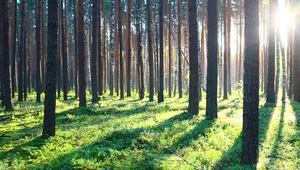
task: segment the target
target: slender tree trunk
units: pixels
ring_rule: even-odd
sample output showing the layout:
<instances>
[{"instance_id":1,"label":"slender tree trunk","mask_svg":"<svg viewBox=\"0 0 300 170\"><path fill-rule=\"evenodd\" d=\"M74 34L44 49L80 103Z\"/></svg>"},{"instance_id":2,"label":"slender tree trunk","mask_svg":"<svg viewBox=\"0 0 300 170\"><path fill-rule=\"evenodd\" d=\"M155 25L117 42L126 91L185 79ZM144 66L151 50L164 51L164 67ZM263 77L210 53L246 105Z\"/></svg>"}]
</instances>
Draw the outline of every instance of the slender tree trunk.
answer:
<instances>
[{"instance_id":1,"label":"slender tree trunk","mask_svg":"<svg viewBox=\"0 0 300 170\"><path fill-rule=\"evenodd\" d=\"M41 7L42 1L38 0L36 0L36 100L37 102L41 102L41 71L40 73L41 67L41 55L42 57L41 48Z\"/></svg>"},{"instance_id":2,"label":"slender tree trunk","mask_svg":"<svg viewBox=\"0 0 300 170\"><path fill-rule=\"evenodd\" d=\"M226 3L228 3L227 7L228 11L227 15L228 21L228 30L227 28L228 34L228 38L227 42L228 40L227 48L228 48L227 50L228 54L227 58L228 62L227 61L228 67L228 91L230 96L232 94L231 85L231 13L232 9L231 4L231 0L227 0L228 2Z\"/></svg>"},{"instance_id":3,"label":"slender tree trunk","mask_svg":"<svg viewBox=\"0 0 300 170\"><path fill-rule=\"evenodd\" d=\"M78 68L79 70L79 106L82 107L86 107L86 73L85 66L86 68L85 49L85 32L84 25L85 27L84 20L84 0L78 0L78 55L79 63L80 63Z\"/></svg>"},{"instance_id":4,"label":"slender tree trunk","mask_svg":"<svg viewBox=\"0 0 300 170\"><path fill-rule=\"evenodd\" d=\"M98 39L98 89L99 95L103 95L103 80L104 70L105 70L103 65L103 61L105 57L102 53L101 30L101 0L98 0L97 11L97 16L98 14L97 21ZM105 46L105 40L103 44ZM104 49L103 51L105 51L105 48Z\"/></svg>"},{"instance_id":5,"label":"slender tree trunk","mask_svg":"<svg viewBox=\"0 0 300 170\"><path fill-rule=\"evenodd\" d=\"M172 53L171 36L172 16L171 11L172 7L172 3L171 0L169 0L169 25L168 44L169 42L168 46L169 64L169 87L168 91L169 93L169 97L173 96L172 95L172 64L173 66L172 59Z\"/></svg>"},{"instance_id":6,"label":"slender tree trunk","mask_svg":"<svg viewBox=\"0 0 300 170\"><path fill-rule=\"evenodd\" d=\"M120 99L124 99L124 87L123 78L124 80L123 76L124 68L123 53L123 49L122 32L122 18L121 1L119 0L117 0L118 4L117 6L118 8L117 7L118 13L118 33L119 39L118 37L119 41L119 57L120 61L119 59L120 73L119 71L120 75Z\"/></svg>"},{"instance_id":7,"label":"slender tree trunk","mask_svg":"<svg viewBox=\"0 0 300 170\"><path fill-rule=\"evenodd\" d=\"M11 75L12 93L12 98L16 97L15 96L15 94L16 88L15 90L16 84L15 86L16 82L15 76L16 78L15 69L16 64L15 66L16 47L16 41L17 25L17 0L12 0L12 15L11 38Z\"/></svg>"},{"instance_id":8,"label":"slender tree trunk","mask_svg":"<svg viewBox=\"0 0 300 170\"><path fill-rule=\"evenodd\" d=\"M159 53L160 59L159 78L160 76L159 85L158 100L159 104L160 102L164 102L164 68L164 54L163 37L163 4L163 0L159 0Z\"/></svg>"},{"instance_id":9,"label":"slender tree trunk","mask_svg":"<svg viewBox=\"0 0 300 170\"><path fill-rule=\"evenodd\" d=\"M152 35L152 5L151 0L147 0L147 10L148 14L147 19L148 37L148 46L149 64L149 74L150 84L149 95L150 93L149 99L151 102L154 101L154 79L153 56L153 52Z\"/></svg>"},{"instance_id":10,"label":"slender tree trunk","mask_svg":"<svg viewBox=\"0 0 300 170\"><path fill-rule=\"evenodd\" d=\"M63 71L63 97L65 102L67 100L68 86L68 74L67 57L67 50L66 46L67 40L66 30L66 26L65 21L66 19L64 15L64 10L65 10L66 10L66 6L65 5L65 9L64 9L63 6L63 0L61 0L61 17L62 25L61 23L62 35L62 53L63 67L62 65ZM66 5L66 2L65 4Z\"/></svg>"},{"instance_id":11,"label":"slender tree trunk","mask_svg":"<svg viewBox=\"0 0 300 170\"><path fill-rule=\"evenodd\" d=\"M208 1L208 9L207 7L208 13L208 52L207 59L208 57L207 78L207 87L206 108L206 118L209 119L213 119L217 118L217 89L218 81L217 83L218 73L218 63L217 59L218 55L218 14L216 8L217 10L217 0L212 0Z\"/></svg>"},{"instance_id":12,"label":"slender tree trunk","mask_svg":"<svg viewBox=\"0 0 300 170\"><path fill-rule=\"evenodd\" d=\"M58 26L58 11L57 13L58 8L58 4L57 0L49 0L48 3L48 14L52 14L48 16L48 25L47 46L47 74L46 81L44 110L43 137L54 136L55 134L55 118L56 96L56 78L57 56L57 42L58 36L57 38Z\"/></svg>"},{"instance_id":13,"label":"slender tree trunk","mask_svg":"<svg viewBox=\"0 0 300 170\"><path fill-rule=\"evenodd\" d=\"M114 52L114 38L115 24L114 13L115 12L114 7L114 0L111 0L111 20L110 37L110 95L113 95L114 94L113 90L114 84L114 55L115 55Z\"/></svg>"},{"instance_id":14,"label":"slender tree trunk","mask_svg":"<svg viewBox=\"0 0 300 170\"><path fill-rule=\"evenodd\" d=\"M126 69L127 75L127 97L131 97L131 0L127 0L127 18L126 20L127 24L126 23L127 39L126 43L127 45L127 71Z\"/></svg>"},{"instance_id":15,"label":"slender tree trunk","mask_svg":"<svg viewBox=\"0 0 300 170\"><path fill-rule=\"evenodd\" d=\"M25 50L25 46L24 48L25 42L25 13L26 15L25 8L25 0L22 0L21 3L21 27L20 31L19 54L19 61L18 66L19 64L18 75L18 101L21 102L24 100L24 79L23 81L24 75L23 77L25 68L24 70Z\"/></svg>"},{"instance_id":16,"label":"slender tree trunk","mask_svg":"<svg viewBox=\"0 0 300 170\"><path fill-rule=\"evenodd\" d=\"M182 98L182 61L181 52L182 54L181 45L181 32L182 26L181 28L182 16L182 4L181 0L178 0L178 55L177 53L178 57L178 86L179 98Z\"/></svg>"},{"instance_id":17,"label":"slender tree trunk","mask_svg":"<svg viewBox=\"0 0 300 170\"><path fill-rule=\"evenodd\" d=\"M78 28L77 18L78 14L77 9L78 9L77 4L77 0L74 0L74 37L75 43L74 41L75 47L75 98L78 98L78 90L79 92L78 87L78 32L77 28Z\"/></svg>"},{"instance_id":18,"label":"slender tree trunk","mask_svg":"<svg viewBox=\"0 0 300 170\"><path fill-rule=\"evenodd\" d=\"M97 13L98 11L98 0L93 0L93 4L92 11L93 9L92 27L92 55L91 59L92 67L91 75L92 89L92 103L96 103L98 102L97 87L97 55L99 55L99 53L97 53L98 43L98 32L97 19L99 14Z\"/></svg>"},{"instance_id":19,"label":"slender tree trunk","mask_svg":"<svg viewBox=\"0 0 300 170\"><path fill-rule=\"evenodd\" d=\"M227 19L227 3L226 1L228 0L223 0L224 16L223 14L224 20L224 71L223 69L224 73L223 72L224 80L224 95L223 99L226 100L228 99L228 36Z\"/></svg>"}]
</instances>

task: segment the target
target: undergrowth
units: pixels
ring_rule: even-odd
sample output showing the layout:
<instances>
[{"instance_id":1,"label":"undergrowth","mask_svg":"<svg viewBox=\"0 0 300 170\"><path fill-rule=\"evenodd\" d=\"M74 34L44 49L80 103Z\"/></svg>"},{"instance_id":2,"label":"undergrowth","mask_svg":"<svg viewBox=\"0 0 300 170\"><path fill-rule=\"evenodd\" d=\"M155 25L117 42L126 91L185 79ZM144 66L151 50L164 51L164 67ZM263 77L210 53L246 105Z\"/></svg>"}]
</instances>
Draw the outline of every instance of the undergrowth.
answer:
<instances>
[{"instance_id":1,"label":"undergrowth","mask_svg":"<svg viewBox=\"0 0 300 170\"><path fill-rule=\"evenodd\" d=\"M56 136L48 139L41 138L43 115L43 103L35 103L35 94L30 94L26 102L14 102L15 112L5 112L0 109L0 165L0 169L253 169L253 167L240 167L242 116L242 93L235 92L228 100L219 100L219 118L213 121L205 120L205 101L200 102L200 116L194 116L187 112L187 98L166 98L165 103L148 102L147 99L139 101L137 93L123 101L116 97L104 95L98 105L89 103L87 108L78 108L78 100L71 98L75 95L70 92L68 101L57 100L57 115ZM261 94L260 109L260 155L258 169L300 169L300 104L292 101L283 102L279 101L275 107L264 106L265 100Z\"/></svg>"}]
</instances>

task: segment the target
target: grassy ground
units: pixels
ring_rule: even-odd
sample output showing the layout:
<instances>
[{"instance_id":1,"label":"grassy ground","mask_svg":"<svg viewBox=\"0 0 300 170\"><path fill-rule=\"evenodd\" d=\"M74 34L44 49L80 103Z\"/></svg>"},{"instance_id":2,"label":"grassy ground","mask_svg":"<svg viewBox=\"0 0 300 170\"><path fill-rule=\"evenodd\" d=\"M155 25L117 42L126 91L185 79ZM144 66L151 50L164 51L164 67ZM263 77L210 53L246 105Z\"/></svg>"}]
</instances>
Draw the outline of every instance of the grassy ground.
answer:
<instances>
[{"instance_id":1,"label":"grassy ground","mask_svg":"<svg viewBox=\"0 0 300 170\"><path fill-rule=\"evenodd\" d=\"M200 114L196 118L187 112L187 99L169 98L162 104L151 103L146 100L138 101L137 96L121 101L116 97L104 96L99 104L93 105L89 103L86 109L78 109L78 101L71 98L68 102L57 100L57 136L44 140L41 137L43 113L43 105L34 103L34 94L29 96L29 101L21 103L15 102L15 111L10 113L0 110L0 118L8 117L8 119L0 121L0 169L252 169L248 167L240 167L242 115L242 95L236 92L228 101L219 100L219 119L212 121L205 120L205 102L200 103ZM261 94L260 111L260 155L258 169L300 169L300 104L288 100L285 104L280 101L275 107L264 107L265 98Z\"/></svg>"}]
</instances>

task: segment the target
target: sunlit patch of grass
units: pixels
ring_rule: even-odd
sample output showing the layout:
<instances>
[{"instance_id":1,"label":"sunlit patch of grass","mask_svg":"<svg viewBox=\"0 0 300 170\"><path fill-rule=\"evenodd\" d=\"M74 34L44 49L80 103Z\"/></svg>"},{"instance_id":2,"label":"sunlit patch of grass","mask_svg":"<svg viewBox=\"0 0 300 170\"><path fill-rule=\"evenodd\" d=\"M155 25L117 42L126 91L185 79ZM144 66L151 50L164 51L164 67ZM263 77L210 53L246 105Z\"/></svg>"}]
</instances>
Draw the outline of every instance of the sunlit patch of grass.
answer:
<instances>
[{"instance_id":1,"label":"sunlit patch of grass","mask_svg":"<svg viewBox=\"0 0 300 170\"><path fill-rule=\"evenodd\" d=\"M148 102L148 97L139 102L137 93L133 92L133 97L120 100L118 96L110 96L106 93L97 104L91 104L91 95L87 94L88 102L88 108L78 108L79 103L78 99L74 99L75 93L71 91L67 102L57 98L57 127L56 136L48 139L41 139L43 112L43 103L36 103L34 94L29 94L27 102L15 102L15 112L0 112L0 117L9 116L10 118L0 123L0 139L0 169L135 169L251 169L251 167L244 167L240 166L243 97L241 92L234 91L228 100L218 99L218 120L205 120L205 98L199 103L200 111L198 117L187 112L187 96L181 99L175 98L165 98L165 103ZM260 157L258 169L273 169L278 167L282 169L299 169L300 142L299 123L300 104L289 100L284 106L280 103L274 107L264 107L265 99L261 93L260 108Z\"/></svg>"}]
</instances>

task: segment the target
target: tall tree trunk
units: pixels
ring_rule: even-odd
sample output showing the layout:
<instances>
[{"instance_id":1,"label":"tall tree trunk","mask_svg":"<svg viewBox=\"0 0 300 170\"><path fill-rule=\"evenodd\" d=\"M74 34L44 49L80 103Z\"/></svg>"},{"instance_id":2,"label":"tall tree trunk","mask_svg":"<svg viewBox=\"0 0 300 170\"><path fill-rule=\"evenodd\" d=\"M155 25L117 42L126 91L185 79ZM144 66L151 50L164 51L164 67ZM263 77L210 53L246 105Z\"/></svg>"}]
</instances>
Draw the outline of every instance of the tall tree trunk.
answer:
<instances>
[{"instance_id":1,"label":"tall tree trunk","mask_svg":"<svg viewBox=\"0 0 300 170\"><path fill-rule=\"evenodd\" d=\"M300 102L300 37L298 33L296 33L298 32L294 33L294 46L293 67L293 77L294 75L293 83L293 87L294 99L299 102ZM295 30L299 30L300 26L300 21L299 16L300 18L299 12L295 17ZM294 1L294 6L297 6L299 3L299 1Z\"/></svg>"},{"instance_id":2,"label":"tall tree trunk","mask_svg":"<svg viewBox=\"0 0 300 170\"><path fill-rule=\"evenodd\" d=\"M48 14L52 14L48 16L48 23L47 46L47 74L46 81L44 110L43 131L43 135L44 137L53 136L55 135L55 118L56 96L56 79L57 57L57 44L58 34L57 36L58 28L58 11L57 13L58 8L58 4L57 0L49 0L48 3Z\"/></svg>"},{"instance_id":3,"label":"tall tree trunk","mask_svg":"<svg viewBox=\"0 0 300 170\"><path fill-rule=\"evenodd\" d=\"M77 18L78 14L77 9L78 9L77 4L77 0L74 0L74 39L75 43L74 41L75 47L75 98L78 98L78 32L77 28L78 28Z\"/></svg>"},{"instance_id":4,"label":"tall tree trunk","mask_svg":"<svg viewBox=\"0 0 300 170\"><path fill-rule=\"evenodd\" d=\"M178 57L178 86L179 98L182 98L182 57L181 52L182 54L181 45L181 32L182 26L181 28L182 16L182 4L181 0L178 0L178 55L177 53Z\"/></svg>"},{"instance_id":5,"label":"tall tree trunk","mask_svg":"<svg viewBox=\"0 0 300 170\"><path fill-rule=\"evenodd\" d=\"M259 109L258 111L259 103L259 0L245 0L245 41L245 56L244 69L245 67L244 76L244 89L243 112L243 117L242 148L242 152L241 163L245 165L256 165L258 161L258 156L259 132Z\"/></svg>"},{"instance_id":6,"label":"tall tree trunk","mask_svg":"<svg viewBox=\"0 0 300 170\"><path fill-rule=\"evenodd\" d=\"M206 108L206 118L209 119L213 119L217 118L217 89L218 81L217 83L218 73L218 59L217 61L218 53L218 13L216 9L217 9L217 0L212 0L208 1L208 8L207 6L208 14L208 52L207 56L208 60L207 73L207 87Z\"/></svg>"},{"instance_id":7,"label":"tall tree trunk","mask_svg":"<svg viewBox=\"0 0 300 170\"><path fill-rule=\"evenodd\" d=\"M164 101L164 67L164 54L163 37L163 4L163 0L159 0L159 52L160 62L159 67L160 65L159 72L159 77L160 77L159 81L159 85L158 100L159 103Z\"/></svg>"},{"instance_id":8,"label":"tall tree trunk","mask_svg":"<svg viewBox=\"0 0 300 170\"><path fill-rule=\"evenodd\" d=\"M98 14L97 21L98 39L98 89L99 95L103 95L103 80L104 70L105 70L103 65L103 61L105 56L101 54L103 53L102 52L101 31L101 0L98 0L97 11L97 16ZM103 44L105 46L105 40ZM103 52L105 51L105 47L104 49ZM104 24L105 26L105 23Z\"/></svg>"},{"instance_id":9,"label":"tall tree trunk","mask_svg":"<svg viewBox=\"0 0 300 170\"><path fill-rule=\"evenodd\" d=\"M228 91L230 96L232 94L231 85L231 12L232 14L231 0L226 0L228 1L227 4L228 2L227 9L228 13L227 14L228 21L227 25L228 29L227 28L228 34L228 38L227 42L228 40L227 48L228 48L227 50L228 54L227 58L228 62L227 61L228 67Z\"/></svg>"},{"instance_id":10,"label":"tall tree trunk","mask_svg":"<svg viewBox=\"0 0 300 170\"><path fill-rule=\"evenodd\" d=\"M266 102L269 103L275 103L275 98L274 82L275 76L275 26L274 28L273 23L275 20L275 11L276 9L275 4L276 4L275 0L270 0L270 4L269 25L269 49L268 68L268 74L267 93L267 97Z\"/></svg>"},{"instance_id":11,"label":"tall tree trunk","mask_svg":"<svg viewBox=\"0 0 300 170\"><path fill-rule=\"evenodd\" d=\"M138 46L137 49L138 67L139 73L139 96L140 100L144 99L144 90L145 92L144 84L144 68L143 63L142 48L142 44L141 21L142 14L141 9L141 2L142 1L138 0L136 2L136 8L137 12L136 19L137 39Z\"/></svg>"},{"instance_id":12,"label":"tall tree trunk","mask_svg":"<svg viewBox=\"0 0 300 170\"><path fill-rule=\"evenodd\" d=\"M67 100L68 88L68 77L67 54L67 50L66 45L67 41L66 24L66 16L64 14L64 10L66 10L66 4L65 2L65 7L63 4L63 0L61 0L61 17L62 25L61 23L62 35L62 53L63 67L62 65L63 71L63 98L65 102ZM66 2L66 0L64 1ZM64 8L62 7L64 6Z\"/></svg>"},{"instance_id":13,"label":"tall tree trunk","mask_svg":"<svg viewBox=\"0 0 300 170\"><path fill-rule=\"evenodd\" d=\"M224 95L223 99L226 100L228 99L228 38L227 15L227 0L223 0L224 16L223 14L224 20L224 71L223 75L224 77Z\"/></svg>"},{"instance_id":14,"label":"tall tree trunk","mask_svg":"<svg viewBox=\"0 0 300 170\"><path fill-rule=\"evenodd\" d=\"M198 74L199 70L198 69L198 36L197 15L197 5L195 0L188 0L189 12L188 16L189 20L189 50L190 68L189 89L189 98L188 111L196 116L199 112L199 101L198 96L199 94L198 89L199 91L198 84L199 79ZM215 1L210 1L213 2Z\"/></svg>"},{"instance_id":15,"label":"tall tree trunk","mask_svg":"<svg viewBox=\"0 0 300 170\"><path fill-rule=\"evenodd\" d=\"M169 64L169 87L168 91L169 93L169 97L173 96L172 95L172 64L173 66L172 59L172 51L171 36L172 16L171 11L172 7L172 3L171 0L169 0L169 25L168 44L169 42L168 46Z\"/></svg>"},{"instance_id":16,"label":"tall tree trunk","mask_svg":"<svg viewBox=\"0 0 300 170\"><path fill-rule=\"evenodd\" d=\"M2 48L0 47L1 48L2 56L2 78L3 84L2 82L3 88L2 94L3 100L2 100L4 104L6 110L10 111L13 110L13 106L11 100L11 87L10 80L9 61L9 14L8 1L4 0L2 0L0 6L1 9L0 12L2 19L2 26L0 25L1 32L2 34L0 37L1 38L0 41L2 41ZM23 9L25 8L25 4L23 4ZM26 3L24 2L23 2L21 3Z\"/></svg>"},{"instance_id":17,"label":"tall tree trunk","mask_svg":"<svg viewBox=\"0 0 300 170\"><path fill-rule=\"evenodd\" d=\"M22 0L21 3L21 27L20 31L19 54L19 61L18 66L19 64L18 75L18 101L21 102L23 101L24 97L24 79L23 81L24 75L24 70L25 50L25 46L24 48L25 42L25 13L26 15L25 8L25 0Z\"/></svg>"},{"instance_id":18,"label":"tall tree trunk","mask_svg":"<svg viewBox=\"0 0 300 170\"><path fill-rule=\"evenodd\" d=\"M114 94L113 90L114 84L114 66L115 68L114 57L115 53L114 52L114 40L115 36L114 38L115 25L115 21L114 16L113 18L115 12L114 5L114 0L111 0L111 20L110 37L110 95L113 95Z\"/></svg>"},{"instance_id":19,"label":"tall tree trunk","mask_svg":"<svg viewBox=\"0 0 300 170\"><path fill-rule=\"evenodd\" d=\"M17 25L17 0L12 0L12 18L11 35L11 69L11 75L12 93L12 98L16 97L15 96L15 94L16 88L15 90L16 84L15 86L16 82L15 66L16 46L16 41Z\"/></svg>"},{"instance_id":20,"label":"tall tree trunk","mask_svg":"<svg viewBox=\"0 0 300 170\"><path fill-rule=\"evenodd\" d=\"M126 22L127 22L126 26L127 36L126 45L127 43L127 66L126 64L127 68L126 70L127 76L127 97L131 97L131 0L127 0L127 17Z\"/></svg>"},{"instance_id":21,"label":"tall tree trunk","mask_svg":"<svg viewBox=\"0 0 300 170\"><path fill-rule=\"evenodd\" d=\"M92 67L91 75L92 89L92 103L96 103L98 102L97 87L97 55L99 55L99 53L97 53L98 43L98 31L101 31L97 29L97 23L98 13L97 15L98 9L97 11L98 5L98 0L93 0L93 4L92 11L93 9L92 28L92 55L91 59Z\"/></svg>"},{"instance_id":22,"label":"tall tree trunk","mask_svg":"<svg viewBox=\"0 0 300 170\"><path fill-rule=\"evenodd\" d=\"M80 63L78 68L79 70L79 106L82 107L86 107L86 71L85 66L86 68L85 49L85 31L84 26L85 28L84 17L84 0L78 0L78 58L79 63Z\"/></svg>"},{"instance_id":23,"label":"tall tree trunk","mask_svg":"<svg viewBox=\"0 0 300 170\"><path fill-rule=\"evenodd\" d=\"M119 20L118 0L114 1L116 2L114 7L113 7L115 11L115 15L114 16L115 20L115 24L114 39L114 44L115 56L114 54L115 60L115 90L118 97L119 95L119 43L120 39L119 41L118 30L118 18Z\"/></svg>"},{"instance_id":24,"label":"tall tree trunk","mask_svg":"<svg viewBox=\"0 0 300 170\"><path fill-rule=\"evenodd\" d=\"M285 50L283 46L281 40L280 42L281 51L282 61L282 90L283 88L282 95L282 101L285 101L286 99L287 85L287 81L286 66L286 61Z\"/></svg>"},{"instance_id":25,"label":"tall tree trunk","mask_svg":"<svg viewBox=\"0 0 300 170\"><path fill-rule=\"evenodd\" d=\"M41 66L41 58L42 54L41 47L42 47L41 40L41 16L42 1L38 0L36 0L36 100L37 102L41 102Z\"/></svg>"},{"instance_id":26,"label":"tall tree trunk","mask_svg":"<svg viewBox=\"0 0 300 170\"><path fill-rule=\"evenodd\" d=\"M147 12L148 14L147 19L148 37L148 46L149 64L149 73L150 85L149 94L150 94L149 98L150 102L154 101L154 79L153 56L153 52L152 35L152 5L151 0L147 0Z\"/></svg>"},{"instance_id":27,"label":"tall tree trunk","mask_svg":"<svg viewBox=\"0 0 300 170\"><path fill-rule=\"evenodd\" d=\"M120 76L120 99L124 99L124 85L123 80L124 70L123 53L123 49L122 32L122 18L121 1L119 0L117 0L118 19L118 29L119 49L119 60L120 72L119 70Z\"/></svg>"}]
</instances>

